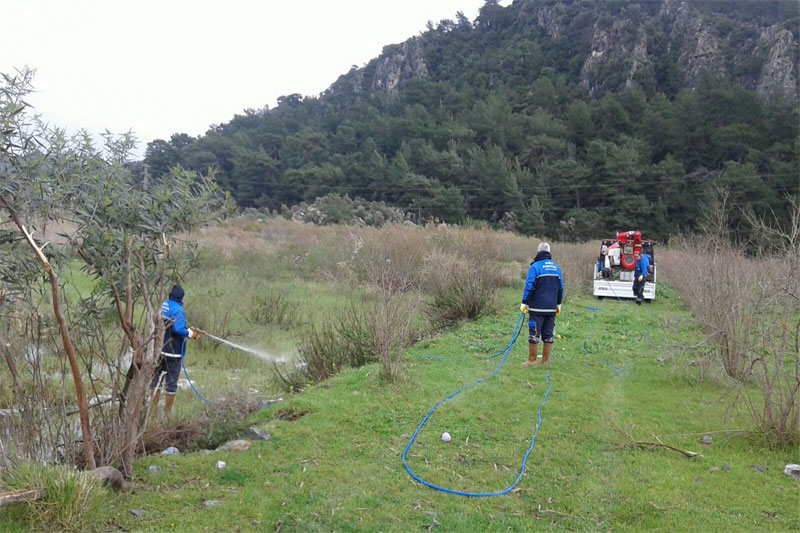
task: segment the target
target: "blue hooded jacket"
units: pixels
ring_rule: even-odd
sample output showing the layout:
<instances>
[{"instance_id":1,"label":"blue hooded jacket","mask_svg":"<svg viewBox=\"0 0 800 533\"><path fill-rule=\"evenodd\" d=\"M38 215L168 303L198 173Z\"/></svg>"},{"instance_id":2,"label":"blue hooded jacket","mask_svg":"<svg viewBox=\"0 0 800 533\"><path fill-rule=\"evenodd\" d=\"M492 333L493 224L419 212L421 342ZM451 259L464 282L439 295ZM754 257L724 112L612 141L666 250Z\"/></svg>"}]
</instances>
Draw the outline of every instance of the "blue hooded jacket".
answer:
<instances>
[{"instance_id":1,"label":"blue hooded jacket","mask_svg":"<svg viewBox=\"0 0 800 533\"><path fill-rule=\"evenodd\" d=\"M539 252L532 263L529 269L522 298L523 303L528 305L529 313L533 315L552 315L556 313L558 305L562 303L564 291L564 286L561 269L552 259L549 252Z\"/></svg>"},{"instance_id":2,"label":"blue hooded jacket","mask_svg":"<svg viewBox=\"0 0 800 533\"><path fill-rule=\"evenodd\" d=\"M650 258L649 254L642 254L641 259L635 263L634 272L634 281L638 281L639 275L646 276L649 268L650 262Z\"/></svg>"},{"instance_id":3,"label":"blue hooded jacket","mask_svg":"<svg viewBox=\"0 0 800 533\"><path fill-rule=\"evenodd\" d=\"M184 291L180 285L177 285L172 288L168 300L164 301L161 308L162 316L165 322L165 331L163 352L166 356L181 357L183 343L189 334L186 324L186 317L182 302Z\"/></svg>"}]
</instances>

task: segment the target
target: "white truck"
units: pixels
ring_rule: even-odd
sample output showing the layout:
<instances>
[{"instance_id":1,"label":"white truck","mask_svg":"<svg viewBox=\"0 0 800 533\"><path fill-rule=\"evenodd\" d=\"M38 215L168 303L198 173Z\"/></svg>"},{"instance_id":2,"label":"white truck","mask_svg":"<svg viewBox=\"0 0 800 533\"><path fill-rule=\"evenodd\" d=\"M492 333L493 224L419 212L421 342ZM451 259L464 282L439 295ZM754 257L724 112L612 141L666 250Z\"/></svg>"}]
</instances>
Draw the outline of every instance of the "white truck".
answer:
<instances>
[{"instance_id":1,"label":"white truck","mask_svg":"<svg viewBox=\"0 0 800 533\"><path fill-rule=\"evenodd\" d=\"M656 298L657 268L654 252L654 242L642 239L640 231L619 232L616 239L602 239L601 250L597 261L592 265L593 295L600 299L605 297L623 299L636 299L633 291L635 259L637 253L650 255L650 267L646 275L643 296L645 302L649 303Z\"/></svg>"}]
</instances>

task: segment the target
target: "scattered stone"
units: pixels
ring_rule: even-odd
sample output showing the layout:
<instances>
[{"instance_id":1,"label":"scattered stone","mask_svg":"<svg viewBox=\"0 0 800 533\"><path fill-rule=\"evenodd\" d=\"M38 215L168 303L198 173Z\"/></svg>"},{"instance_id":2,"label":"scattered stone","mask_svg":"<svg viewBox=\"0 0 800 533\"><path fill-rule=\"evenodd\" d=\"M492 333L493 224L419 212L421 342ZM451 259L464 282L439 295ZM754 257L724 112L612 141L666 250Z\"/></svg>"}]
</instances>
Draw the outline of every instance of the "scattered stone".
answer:
<instances>
[{"instance_id":1,"label":"scattered stone","mask_svg":"<svg viewBox=\"0 0 800 533\"><path fill-rule=\"evenodd\" d=\"M152 474L154 474L158 473L162 470L160 466L154 465L152 465L148 467L148 472Z\"/></svg>"},{"instance_id":2,"label":"scattered stone","mask_svg":"<svg viewBox=\"0 0 800 533\"><path fill-rule=\"evenodd\" d=\"M244 437L256 440L267 441L271 440L271 435L265 431L254 427L249 427L244 433Z\"/></svg>"},{"instance_id":3,"label":"scattered stone","mask_svg":"<svg viewBox=\"0 0 800 533\"><path fill-rule=\"evenodd\" d=\"M800 479L800 465L796 464L788 464L785 468L784 473L796 479Z\"/></svg>"},{"instance_id":4,"label":"scattered stone","mask_svg":"<svg viewBox=\"0 0 800 533\"><path fill-rule=\"evenodd\" d=\"M702 479L699 477L695 479L695 482L699 484L703 483L702 482Z\"/></svg>"},{"instance_id":5,"label":"scattered stone","mask_svg":"<svg viewBox=\"0 0 800 533\"><path fill-rule=\"evenodd\" d=\"M252 444L246 440L233 440L226 443L217 448L217 451L228 451L239 452L248 450Z\"/></svg>"},{"instance_id":6,"label":"scattered stone","mask_svg":"<svg viewBox=\"0 0 800 533\"><path fill-rule=\"evenodd\" d=\"M423 511L423 514L434 517L439 515L439 513L435 511Z\"/></svg>"},{"instance_id":7,"label":"scattered stone","mask_svg":"<svg viewBox=\"0 0 800 533\"><path fill-rule=\"evenodd\" d=\"M730 473L731 469L730 465L726 463L726 464L723 465L723 470Z\"/></svg>"},{"instance_id":8,"label":"scattered stone","mask_svg":"<svg viewBox=\"0 0 800 533\"><path fill-rule=\"evenodd\" d=\"M219 460L218 460L215 465L215 468L218 470L222 470L226 468L226 462Z\"/></svg>"},{"instance_id":9,"label":"scattered stone","mask_svg":"<svg viewBox=\"0 0 800 533\"><path fill-rule=\"evenodd\" d=\"M102 466L86 472L89 475L97 478L104 482L115 490L122 490L128 487L120 471L113 467L109 466Z\"/></svg>"},{"instance_id":10,"label":"scattered stone","mask_svg":"<svg viewBox=\"0 0 800 533\"><path fill-rule=\"evenodd\" d=\"M713 443L713 439L712 436L707 434L703 436L700 442L705 445L709 445Z\"/></svg>"},{"instance_id":11,"label":"scattered stone","mask_svg":"<svg viewBox=\"0 0 800 533\"><path fill-rule=\"evenodd\" d=\"M665 357L658 357L657 360L658 362L662 363L666 361L668 359Z\"/></svg>"},{"instance_id":12,"label":"scattered stone","mask_svg":"<svg viewBox=\"0 0 800 533\"><path fill-rule=\"evenodd\" d=\"M145 515L145 511L141 509L130 509L128 512L132 515L137 518L143 518Z\"/></svg>"},{"instance_id":13,"label":"scattered stone","mask_svg":"<svg viewBox=\"0 0 800 533\"><path fill-rule=\"evenodd\" d=\"M355 395L360 395L360 392L356 390L354 390L353 393Z\"/></svg>"},{"instance_id":14,"label":"scattered stone","mask_svg":"<svg viewBox=\"0 0 800 533\"><path fill-rule=\"evenodd\" d=\"M213 452L213 450L203 449L196 452L201 456L209 454Z\"/></svg>"},{"instance_id":15,"label":"scattered stone","mask_svg":"<svg viewBox=\"0 0 800 533\"><path fill-rule=\"evenodd\" d=\"M171 455L179 454L179 450L175 447L169 447L167 448L161 452L162 454Z\"/></svg>"},{"instance_id":16,"label":"scattered stone","mask_svg":"<svg viewBox=\"0 0 800 533\"><path fill-rule=\"evenodd\" d=\"M707 471L712 472L719 471L720 469L720 467L716 466L712 467Z\"/></svg>"},{"instance_id":17,"label":"scattered stone","mask_svg":"<svg viewBox=\"0 0 800 533\"><path fill-rule=\"evenodd\" d=\"M432 522L427 528L429 531L437 527L441 526L441 525L436 518L435 519L434 517Z\"/></svg>"},{"instance_id":18,"label":"scattered stone","mask_svg":"<svg viewBox=\"0 0 800 533\"><path fill-rule=\"evenodd\" d=\"M760 472L764 472L768 471L769 468L767 466L758 464L754 464L750 466Z\"/></svg>"},{"instance_id":19,"label":"scattered stone","mask_svg":"<svg viewBox=\"0 0 800 533\"><path fill-rule=\"evenodd\" d=\"M206 500L203 502L203 506L207 508L216 506L220 505L224 502L220 500Z\"/></svg>"}]
</instances>

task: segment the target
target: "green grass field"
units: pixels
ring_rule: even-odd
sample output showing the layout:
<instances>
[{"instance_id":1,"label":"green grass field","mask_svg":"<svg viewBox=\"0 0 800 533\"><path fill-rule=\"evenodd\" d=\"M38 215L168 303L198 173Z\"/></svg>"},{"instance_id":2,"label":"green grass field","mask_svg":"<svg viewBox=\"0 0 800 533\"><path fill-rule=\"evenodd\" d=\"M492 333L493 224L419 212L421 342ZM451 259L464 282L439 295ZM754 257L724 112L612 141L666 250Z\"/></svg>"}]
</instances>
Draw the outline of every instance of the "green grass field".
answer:
<instances>
[{"instance_id":1,"label":"green grass field","mask_svg":"<svg viewBox=\"0 0 800 533\"><path fill-rule=\"evenodd\" d=\"M782 531L800 528L800 484L782 473L785 463L796 461L796 450L767 450L746 433L714 433L710 447L699 442L704 431L750 428L744 413L727 412L729 389L715 380L701 380L689 353L678 364L657 362L667 343L695 343L701 335L684 319L686 311L669 290L654 304L641 306L581 297L569 297L555 330L558 334L550 370L553 387L542 413L544 419L523 478L511 494L488 498L470 498L437 492L412 481L400 458L417 424L435 403L475 379L489 376L500 360L485 358L506 346L518 315L513 310L519 291L505 290L501 297L509 311L464 325L440 337L424 340L408 352L408 376L398 385L386 386L376 365L346 371L326 382L253 415L251 422L273 434L271 442L257 443L247 452L144 457L136 463L133 491L119 496L108 523L133 530L225 531L406 531L441 525L440 530L609 530ZM526 329L499 374L442 405L424 427L409 454L409 465L426 481L464 491L497 491L510 485L516 477L537 421L537 411L547 387L544 368L524 368ZM692 459L664 448L626 448L622 431L630 431L637 440L662 442L703 455ZM287 411L305 414L293 422L279 419ZM182 391L178 400L182 405L199 401ZM129 515L128 509L144 509L143 519ZM228 462L225 471L214 470L217 459ZM439 437L446 430L454 439L446 445ZM198 383L207 383L202 368L195 373ZM204 500L221 500L221 505L205 508ZM161 473L148 474L150 464L162 466ZM768 466L767 472L756 471L752 464Z\"/></svg>"},{"instance_id":2,"label":"green grass field","mask_svg":"<svg viewBox=\"0 0 800 533\"><path fill-rule=\"evenodd\" d=\"M507 345L518 317L517 309L525 264L507 256L508 282L518 286L500 291L500 311L420 341L406 353L405 373L398 383L386 384L379 364L348 370L299 394L282 394L273 379L273 365L207 340L191 341L185 364L202 394L210 399L285 399L252 415L246 423L267 430L273 439L240 453L183 451L179 456L149 455L136 460L132 490L114 496L92 523L100 530L173 531L404 531L436 528L441 531L529 530L800 531L800 483L782 474L785 464L800 462L800 450L766 448L745 411L731 407L736 390L699 352L675 350L675 346L697 345L704 337L676 292L660 283L658 301L646 306L591 298L579 280L595 251L562 245L568 296L556 327L557 338L550 369L520 366L527 356L526 327L499 374L442 404L423 428L407 457L415 473L433 484L471 493L505 490L517 478L551 374L552 389L542 412L543 420L523 478L509 495L475 499L435 491L413 481L402 465L402 453L418 424L434 405L463 386L490 376L502 359L486 359ZM280 356L293 356L309 325L334 321L339 310L370 297L362 281L351 282L359 259L333 229L298 227L277 221L263 240L226 237L213 242L233 246L230 257L206 255L202 267L185 278L186 306L190 324L249 347ZM208 408L189 390L178 391L174 420L190 423ZM18 509L0 514L1 531L26 531L25 515ZM284 304L291 325L252 315L253 308ZM694 459L661 447L630 447L628 434L638 441L658 442L702 454ZM72 298L91 291L94 283L72 267ZM443 240L474 251L476 242L455 231ZM496 235L481 241L496 258ZM709 431L714 443L706 446L699 441ZM336 272L340 259L354 269ZM452 443L440 441L444 430L452 434ZM225 470L214 469L217 460L228 462ZM129 514L131 508L145 511L141 518ZM162 467L158 474L147 471L152 464ZM220 500L220 505L205 507L206 500ZM505 248L524 250L522 243Z\"/></svg>"}]
</instances>

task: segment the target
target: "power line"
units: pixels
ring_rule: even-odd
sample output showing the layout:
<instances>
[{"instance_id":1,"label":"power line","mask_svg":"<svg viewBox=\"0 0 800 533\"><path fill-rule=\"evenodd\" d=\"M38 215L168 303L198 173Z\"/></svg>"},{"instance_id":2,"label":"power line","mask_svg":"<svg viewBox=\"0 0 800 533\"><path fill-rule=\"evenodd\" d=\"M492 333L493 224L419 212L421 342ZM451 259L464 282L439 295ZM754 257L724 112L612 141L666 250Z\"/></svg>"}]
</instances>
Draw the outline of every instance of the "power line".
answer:
<instances>
[{"instance_id":1,"label":"power line","mask_svg":"<svg viewBox=\"0 0 800 533\"><path fill-rule=\"evenodd\" d=\"M375 190L381 192L410 192L414 191L425 192L431 191L431 187L401 187L396 185L384 186L379 182L372 182L363 186L307 183L276 183L270 184L260 180L229 180L229 185L261 185L274 190L293 190L297 188L314 189L323 189L335 191L342 190L352 190L361 191L367 189ZM608 188L633 187L652 185L660 185L681 184L693 186L700 186L715 182L720 176L702 181L691 181L685 177L676 179L662 180L619 182L593 182L573 184L553 185L539 184L529 185L532 189L553 191L566 190ZM483 192L492 193L486 186L462 186L439 181L441 185L447 188L457 188L462 192ZM796 173L762 174L752 176L760 179L795 176L800 177L800 172ZM523 188L518 182L517 189ZM758 184L752 184L754 189Z\"/></svg>"}]
</instances>

